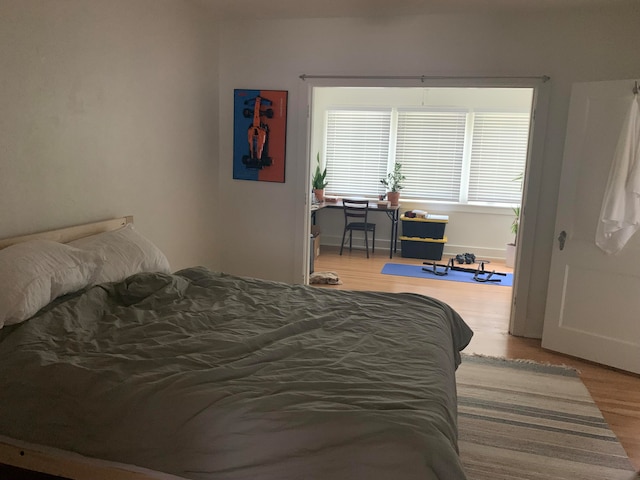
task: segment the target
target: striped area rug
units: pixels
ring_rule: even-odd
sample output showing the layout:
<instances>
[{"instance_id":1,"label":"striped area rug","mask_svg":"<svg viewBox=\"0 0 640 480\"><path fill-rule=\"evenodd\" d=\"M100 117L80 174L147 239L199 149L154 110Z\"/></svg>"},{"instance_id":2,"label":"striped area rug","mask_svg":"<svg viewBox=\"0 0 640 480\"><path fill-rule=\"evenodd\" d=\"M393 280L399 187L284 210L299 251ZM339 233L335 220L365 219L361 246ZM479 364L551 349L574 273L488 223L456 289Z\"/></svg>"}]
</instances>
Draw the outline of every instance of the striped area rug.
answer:
<instances>
[{"instance_id":1,"label":"striped area rug","mask_svg":"<svg viewBox=\"0 0 640 480\"><path fill-rule=\"evenodd\" d=\"M459 411L458 415L460 455L469 480L628 480L637 478L627 456L574 370L537 364L484 357L465 355L457 373Z\"/></svg>"}]
</instances>

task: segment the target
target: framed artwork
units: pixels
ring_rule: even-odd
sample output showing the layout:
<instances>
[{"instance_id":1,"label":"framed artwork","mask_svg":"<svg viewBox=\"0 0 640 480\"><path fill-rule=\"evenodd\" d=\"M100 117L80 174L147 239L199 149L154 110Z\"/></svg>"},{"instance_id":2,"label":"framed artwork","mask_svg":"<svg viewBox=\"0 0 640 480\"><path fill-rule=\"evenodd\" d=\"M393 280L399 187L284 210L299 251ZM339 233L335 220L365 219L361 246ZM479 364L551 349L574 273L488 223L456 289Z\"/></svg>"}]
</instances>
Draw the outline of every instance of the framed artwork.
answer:
<instances>
[{"instance_id":1,"label":"framed artwork","mask_svg":"<svg viewBox=\"0 0 640 480\"><path fill-rule=\"evenodd\" d=\"M285 183L285 161L287 110L288 91L275 90L254 90L234 89L234 130L233 153L233 179L275 182Z\"/></svg>"}]
</instances>

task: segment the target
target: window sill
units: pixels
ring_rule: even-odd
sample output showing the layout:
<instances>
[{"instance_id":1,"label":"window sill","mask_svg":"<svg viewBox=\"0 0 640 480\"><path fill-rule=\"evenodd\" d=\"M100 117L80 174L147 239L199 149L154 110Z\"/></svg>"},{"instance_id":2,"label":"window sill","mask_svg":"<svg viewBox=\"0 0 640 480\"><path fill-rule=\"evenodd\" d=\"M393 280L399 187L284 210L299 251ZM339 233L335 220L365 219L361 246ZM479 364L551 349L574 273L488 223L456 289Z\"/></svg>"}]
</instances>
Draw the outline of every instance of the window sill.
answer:
<instances>
[{"instance_id":1,"label":"window sill","mask_svg":"<svg viewBox=\"0 0 640 480\"><path fill-rule=\"evenodd\" d=\"M470 204L464 204L449 202L424 201L409 199L403 199L401 195L400 202L402 210L411 210L415 209L442 214L457 213L464 213L485 214L498 215L513 216L513 205L492 205Z\"/></svg>"},{"instance_id":2,"label":"window sill","mask_svg":"<svg viewBox=\"0 0 640 480\"><path fill-rule=\"evenodd\" d=\"M414 210L423 210L440 214L459 213L464 213L483 214L513 216L513 207L518 205L506 204L465 204L453 202L437 201L429 201L403 198L401 193L400 202L401 211ZM373 198L368 196L354 195L329 194L326 196L331 196L339 198L349 198L368 199L372 201L377 201L377 198Z\"/></svg>"}]
</instances>

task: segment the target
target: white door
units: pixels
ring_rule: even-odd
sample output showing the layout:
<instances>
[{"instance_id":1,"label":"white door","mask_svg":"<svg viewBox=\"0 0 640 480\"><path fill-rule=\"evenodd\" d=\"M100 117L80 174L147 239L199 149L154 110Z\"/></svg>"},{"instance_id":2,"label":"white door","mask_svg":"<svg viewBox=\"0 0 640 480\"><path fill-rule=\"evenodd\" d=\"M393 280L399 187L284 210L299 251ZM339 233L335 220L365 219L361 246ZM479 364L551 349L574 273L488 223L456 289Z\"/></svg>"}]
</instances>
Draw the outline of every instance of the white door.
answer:
<instances>
[{"instance_id":1,"label":"white door","mask_svg":"<svg viewBox=\"0 0 640 480\"><path fill-rule=\"evenodd\" d=\"M595 245L595 236L606 185L615 150L625 117L633 99L634 81L576 83L572 90L559 197L542 344L545 348L640 374L640 231L635 235L617 255L607 255Z\"/></svg>"}]
</instances>

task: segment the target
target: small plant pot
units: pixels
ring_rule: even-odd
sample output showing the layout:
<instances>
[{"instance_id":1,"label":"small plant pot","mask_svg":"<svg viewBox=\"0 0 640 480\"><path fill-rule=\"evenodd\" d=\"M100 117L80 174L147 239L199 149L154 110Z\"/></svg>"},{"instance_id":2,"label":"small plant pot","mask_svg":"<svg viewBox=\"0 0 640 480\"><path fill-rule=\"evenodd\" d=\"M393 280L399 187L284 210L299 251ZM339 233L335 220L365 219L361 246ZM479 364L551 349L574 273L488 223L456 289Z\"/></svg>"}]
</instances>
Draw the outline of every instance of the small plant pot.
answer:
<instances>
[{"instance_id":1,"label":"small plant pot","mask_svg":"<svg viewBox=\"0 0 640 480\"><path fill-rule=\"evenodd\" d=\"M513 268L515 265L516 245L512 243L506 244L505 265L508 267Z\"/></svg>"},{"instance_id":2,"label":"small plant pot","mask_svg":"<svg viewBox=\"0 0 640 480\"><path fill-rule=\"evenodd\" d=\"M319 202L323 202L324 200L324 189L314 189L314 195L317 201Z\"/></svg>"},{"instance_id":3,"label":"small plant pot","mask_svg":"<svg viewBox=\"0 0 640 480\"><path fill-rule=\"evenodd\" d=\"M393 206L397 206L399 203L400 192L387 192L387 197L392 207Z\"/></svg>"}]
</instances>

